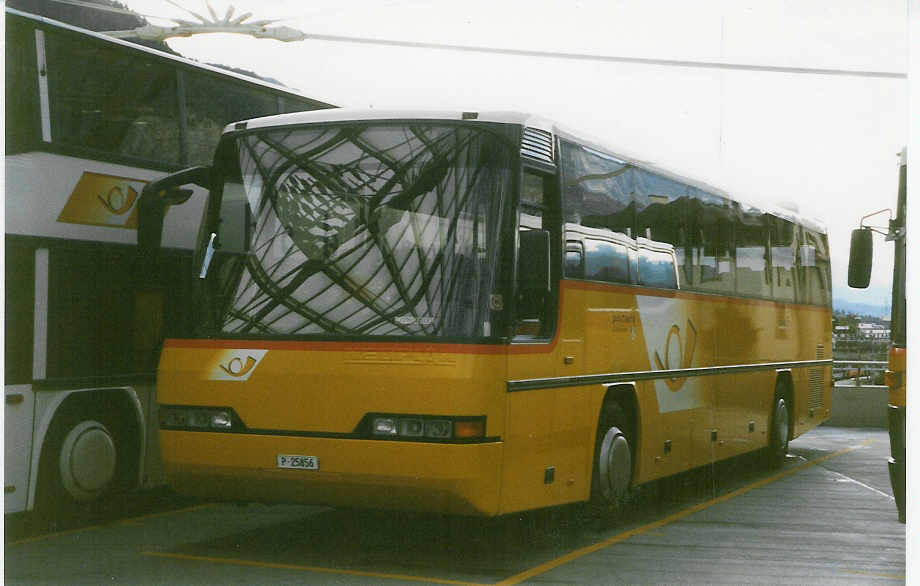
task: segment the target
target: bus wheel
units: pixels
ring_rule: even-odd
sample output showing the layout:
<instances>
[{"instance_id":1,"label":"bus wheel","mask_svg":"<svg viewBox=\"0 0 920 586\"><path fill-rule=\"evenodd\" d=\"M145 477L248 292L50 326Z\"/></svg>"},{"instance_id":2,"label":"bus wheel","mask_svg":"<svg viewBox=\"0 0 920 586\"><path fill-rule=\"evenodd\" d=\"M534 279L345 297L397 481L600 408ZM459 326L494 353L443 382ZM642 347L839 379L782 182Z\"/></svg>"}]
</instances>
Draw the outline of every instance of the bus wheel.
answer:
<instances>
[{"instance_id":1,"label":"bus wheel","mask_svg":"<svg viewBox=\"0 0 920 586\"><path fill-rule=\"evenodd\" d=\"M620 406L614 403L606 403L602 409L596 436L592 480L592 509L607 516L618 516L623 512L631 497L632 472L633 468L633 434L629 423Z\"/></svg>"},{"instance_id":2,"label":"bus wheel","mask_svg":"<svg viewBox=\"0 0 920 586\"><path fill-rule=\"evenodd\" d=\"M790 433L789 414L787 403L784 396L778 395L774 400L769 444L766 454L766 461L768 466L772 468L777 468L782 464L788 451L789 437Z\"/></svg>"},{"instance_id":3,"label":"bus wheel","mask_svg":"<svg viewBox=\"0 0 920 586\"><path fill-rule=\"evenodd\" d=\"M38 507L54 517L69 511L79 512L108 493L116 482L118 466L118 449L117 436L112 430L113 426L88 415L74 412L64 415L53 422L46 439L41 458L38 492Z\"/></svg>"}]
</instances>

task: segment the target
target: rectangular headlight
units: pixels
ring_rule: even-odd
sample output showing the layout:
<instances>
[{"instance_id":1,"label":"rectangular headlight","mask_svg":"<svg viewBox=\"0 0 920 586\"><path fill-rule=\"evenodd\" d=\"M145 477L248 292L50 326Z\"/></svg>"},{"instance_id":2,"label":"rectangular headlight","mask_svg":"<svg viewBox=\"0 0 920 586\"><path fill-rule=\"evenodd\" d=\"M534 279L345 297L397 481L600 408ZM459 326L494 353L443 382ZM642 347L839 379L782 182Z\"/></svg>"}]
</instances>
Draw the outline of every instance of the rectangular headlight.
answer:
<instances>
[{"instance_id":1,"label":"rectangular headlight","mask_svg":"<svg viewBox=\"0 0 920 586\"><path fill-rule=\"evenodd\" d=\"M452 433L452 423L450 420L442 419L431 419L425 421L425 436L432 438L443 439L450 438Z\"/></svg>"},{"instance_id":2,"label":"rectangular headlight","mask_svg":"<svg viewBox=\"0 0 920 586\"><path fill-rule=\"evenodd\" d=\"M409 437L419 437L423 436L425 427L423 419L413 418L401 419L399 421L399 435Z\"/></svg>"},{"instance_id":3,"label":"rectangular headlight","mask_svg":"<svg viewBox=\"0 0 920 586\"><path fill-rule=\"evenodd\" d=\"M159 405L159 420L161 428L194 431L223 431L232 430L236 427L242 427L241 423L231 409L207 407L174 405Z\"/></svg>"},{"instance_id":4,"label":"rectangular headlight","mask_svg":"<svg viewBox=\"0 0 920 586\"><path fill-rule=\"evenodd\" d=\"M396 418L382 417L378 417L373 420L373 435L395 435L398 433L397 422Z\"/></svg>"}]
</instances>

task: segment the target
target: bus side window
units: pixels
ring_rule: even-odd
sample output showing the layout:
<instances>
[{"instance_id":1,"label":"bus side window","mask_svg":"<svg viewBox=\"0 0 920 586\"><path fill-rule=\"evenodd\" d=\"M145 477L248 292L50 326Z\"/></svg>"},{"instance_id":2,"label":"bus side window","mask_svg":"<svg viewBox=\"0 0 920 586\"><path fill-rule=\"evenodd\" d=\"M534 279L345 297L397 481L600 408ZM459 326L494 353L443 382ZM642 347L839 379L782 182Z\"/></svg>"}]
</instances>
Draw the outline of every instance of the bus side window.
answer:
<instances>
[{"instance_id":1,"label":"bus side window","mask_svg":"<svg viewBox=\"0 0 920 586\"><path fill-rule=\"evenodd\" d=\"M770 245L771 275L773 290L773 298L778 301L789 302L795 301L797 267L796 266L796 250L798 242L796 235L795 225L787 220L775 217L771 217Z\"/></svg>"},{"instance_id":2,"label":"bus side window","mask_svg":"<svg viewBox=\"0 0 920 586\"><path fill-rule=\"evenodd\" d=\"M584 278L584 249L582 243L577 241L569 241L566 243L565 264L565 270L564 275L568 278L575 278L579 279Z\"/></svg>"},{"instance_id":3,"label":"bus side window","mask_svg":"<svg viewBox=\"0 0 920 586\"><path fill-rule=\"evenodd\" d=\"M677 289L677 281L674 256L667 252L639 248L639 284L648 287Z\"/></svg>"},{"instance_id":4,"label":"bus side window","mask_svg":"<svg viewBox=\"0 0 920 586\"><path fill-rule=\"evenodd\" d=\"M630 274L627 250L625 245L600 240L585 238L585 278L591 280L618 283L630 283Z\"/></svg>"},{"instance_id":5,"label":"bus side window","mask_svg":"<svg viewBox=\"0 0 920 586\"><path fill-rule=\"evenodd\" d=\"M736 227L736 255L737 277L737 292L741 295L767 298L771 297L771 287L767 270L767 251L768 235L762 214L755 212L742 212Z\"/></svg>"},{"instance_id":6,"label":"bus side window","mask_svg":"<svg viewBox=\"0 0 920 586\"><path fill-rule=\"evenodd\" d=\"M799 257L801 261L801 277L804 281L802 289L804 293L802 301L813 305L830 305L829 260L827 253L826 236L808 229L804 229L805 245L799 247Z\"/></svg>"}]
</instances>

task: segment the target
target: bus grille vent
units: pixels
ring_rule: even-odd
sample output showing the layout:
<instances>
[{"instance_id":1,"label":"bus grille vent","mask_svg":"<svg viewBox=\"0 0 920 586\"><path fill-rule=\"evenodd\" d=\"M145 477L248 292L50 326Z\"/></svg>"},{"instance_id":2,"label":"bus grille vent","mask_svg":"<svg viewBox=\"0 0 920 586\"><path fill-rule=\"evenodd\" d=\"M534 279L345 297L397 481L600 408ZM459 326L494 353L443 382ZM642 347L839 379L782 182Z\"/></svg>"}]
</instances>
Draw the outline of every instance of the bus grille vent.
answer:
<instances>
[{"instance_id":1,"label":"bus grille vent","mask_svg":"<svg viewBox=\"0 0 920 586\"><path fill-rule=\"evenodd\" d=\"M825 367L816 367L808 369L808 386L809 390L808 397L808 403L809 409L818 409L824 407ZM825 359L825 350L824 345L818 345L816 349L816 359L821 360Z\"/></svg>"},{"instance_id":2,"label":"bus grille vent","mask_svg":"<svg viewBox=\"0 0 920 586\"><path fill-rule=\"evenodd\" d=\"M554 157L553 138L551 133L543 130L529 127L525 127L523 133L521 148L521 155L539 160L550 164L554 164Z\"/></svg>"}]
</instances>

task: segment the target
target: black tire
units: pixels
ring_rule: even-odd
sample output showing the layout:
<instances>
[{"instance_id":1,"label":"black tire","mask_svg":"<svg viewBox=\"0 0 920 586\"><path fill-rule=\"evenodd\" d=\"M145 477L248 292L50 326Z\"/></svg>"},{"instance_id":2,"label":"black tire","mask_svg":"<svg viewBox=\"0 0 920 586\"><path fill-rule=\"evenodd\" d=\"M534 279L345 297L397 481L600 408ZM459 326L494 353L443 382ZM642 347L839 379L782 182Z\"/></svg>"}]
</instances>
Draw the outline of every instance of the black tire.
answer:
<instances>
[{"instance_id":1,"label":"black tire","mask_svg":"<svg viewBox=\"0 0 920 586\"><path fill-rule=\"evenodd\" d=\"M602 407L595 439L591 492L591 509L594 514L609 519L615 519L621 517L633 499L634 493L632 481L635 457L634 426L618 403L607 402Z\"/></svg>"},{"instance_id":2,"label":"black tire","mask_svg":"<svg viewBox=\"0 0 920 586\"><path fill-rule=\"evenodd\" d=\"M788 402L783 394L777 394L774 398L770 416L770 428L769 443L765 453L765 461L768 468L777 468L781 466L788 452L788 448L790 432L790 414Z\"/></svg>"},{"instance_id":3,"label":"black tire","mask_svg":"<svg viewBox=\"0 0 920 586\"><path fill-rule=\"evenodd\" d=\"M41 516L52 521L63 518L94 513L98 507L122 482L126 465L128 459L117 418L95 413L88 407L69 408L65 405L64 411L55 416L45 440L40 459L36 507Z\"/></svg>"}]
</instances>

